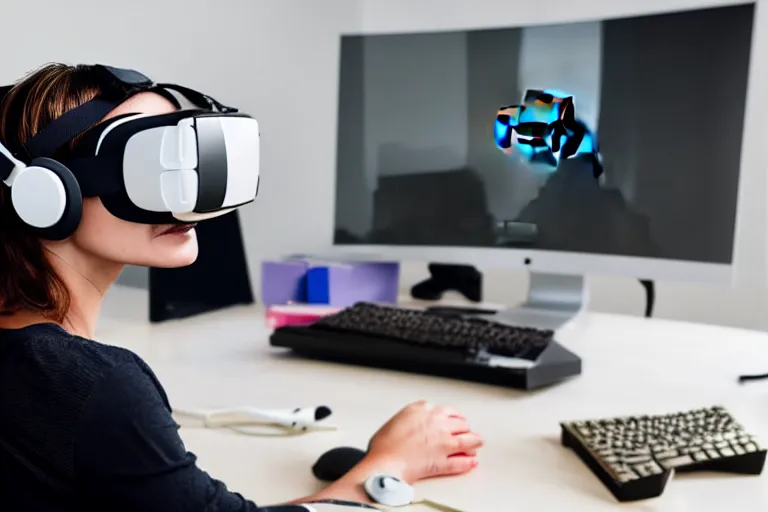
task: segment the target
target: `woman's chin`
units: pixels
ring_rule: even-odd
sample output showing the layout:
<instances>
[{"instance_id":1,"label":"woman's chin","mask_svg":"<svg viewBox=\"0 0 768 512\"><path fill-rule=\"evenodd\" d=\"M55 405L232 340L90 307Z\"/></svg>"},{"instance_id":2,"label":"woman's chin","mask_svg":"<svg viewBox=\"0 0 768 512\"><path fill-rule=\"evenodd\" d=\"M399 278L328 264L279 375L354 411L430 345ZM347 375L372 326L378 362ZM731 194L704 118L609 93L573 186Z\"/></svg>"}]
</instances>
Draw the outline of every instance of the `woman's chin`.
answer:
<instances>
[{"instance_id":1,"label":"woman's chin","mask_svg":"<svg viewBox=\"0 0 768 512\"><path fill-rule=\"evenodd\" d=\"M193 264L197 259L199 250L196 238L193 236L185 240L168 240L172 243L155 244L153 258L156 263L150 266L161 268L174 268L187 266Z\"/></svg>"},{"instance_id":2,"label":"woman's chin","mask_svg":"<svg viewBox=\"0 0 768 512\"><path fill-rule=\"evenodd\" d=\"M185 267L193 264L197 259L197 251L192 255L177 255L173 258L171 258L167 265L167 268L176 268Z\"/></svg>"}]
</instances>

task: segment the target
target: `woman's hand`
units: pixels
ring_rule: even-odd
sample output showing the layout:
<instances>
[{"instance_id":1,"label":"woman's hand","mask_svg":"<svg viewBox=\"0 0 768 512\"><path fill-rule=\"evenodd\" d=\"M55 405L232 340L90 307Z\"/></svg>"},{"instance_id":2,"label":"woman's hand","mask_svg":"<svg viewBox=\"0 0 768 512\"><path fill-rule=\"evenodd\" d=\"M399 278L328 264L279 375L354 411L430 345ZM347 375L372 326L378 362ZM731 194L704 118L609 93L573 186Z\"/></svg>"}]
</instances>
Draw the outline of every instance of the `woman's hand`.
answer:
<instances>
[{"instance_id":1,"label":"woman's hand","mask_svg":"<svg viewBox=\"0 0 768 512\"><path fill-rule=\"evenodd\" d=\"M411 484L420 480L433 477L464 474L477 466L477 451L483 444L483 439L477 434L471 431L467 421L461 413L452 407L431 405L424 401L419 401L405 407L384 425L373 437L370 443L366 462L380 466L390 472L397 472L402 479Z\"/></svg>"},{"instance_id":2,"label":"woman's hand","mask_svg":"<svg viewBox=\"0 0 768 512\"><path fill-rule=\"evenodd\" d=\"M471 471L477 464L477 451L483 444L482 438L471 431L464 416L452 407L436 406L420 401L407 406L386 423L373 437L369 445L368 452L361 462L340 479L316 494L290 503L305 503L327 499L348 500L366 503L372 502L363 489L363 482L373 474L379 472L400 478L410 484L426 478L461 474Z\"/></svg>"}]
</instances>

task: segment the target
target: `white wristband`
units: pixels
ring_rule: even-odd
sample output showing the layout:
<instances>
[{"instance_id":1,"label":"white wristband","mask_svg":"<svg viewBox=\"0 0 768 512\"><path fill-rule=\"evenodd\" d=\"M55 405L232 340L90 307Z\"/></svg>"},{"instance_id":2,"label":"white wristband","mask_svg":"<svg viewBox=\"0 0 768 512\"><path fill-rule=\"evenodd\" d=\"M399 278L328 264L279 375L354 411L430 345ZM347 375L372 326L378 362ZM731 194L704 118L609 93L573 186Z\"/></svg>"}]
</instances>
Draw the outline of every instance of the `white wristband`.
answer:
<instances>
[{"instance_id":1,"label":"white wristband","mask_svg":"<svg viewBox=\"0 0 768 512\"><path fill-rule=\"evenodd\" d=\"M395 477L384 474L374 474L367 479L364 484L364 488L368 496L377 503L388 506L395 507L399 507L411 504L413 501L415 492L413 487Z\"/></svg>"}]
</instances>

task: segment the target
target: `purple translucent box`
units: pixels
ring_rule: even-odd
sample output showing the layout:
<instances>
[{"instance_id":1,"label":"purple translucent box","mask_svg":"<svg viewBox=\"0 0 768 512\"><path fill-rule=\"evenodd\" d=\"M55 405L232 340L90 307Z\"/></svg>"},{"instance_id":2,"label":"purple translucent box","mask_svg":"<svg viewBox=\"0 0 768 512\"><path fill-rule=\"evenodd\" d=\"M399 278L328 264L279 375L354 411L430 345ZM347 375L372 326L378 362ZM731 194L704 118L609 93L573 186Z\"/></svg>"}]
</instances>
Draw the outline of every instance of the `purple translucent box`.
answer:
<instances>
[{"instance_id":1,"label":"purple translucent box","mask_svg":"<svg viewBox=\"0 0 768 512\"><path fill-rule=\"evenodd\" d=\"M306 297L305 286L305 279L309 264L304 261L288 261L274 262L266 261L262 265L261 300L265 306L278 305L300 302L305 302Z\"/></svg>"},{"instance_id":2,"label":"purple translucent box","mask_svg":"<svg viewBox=\"0 0 768 512\"><path fill-rule=\"evenodd\" d=\"M262 302L267 306L278 304L301 303L326 304L337 307L345 307L361 302L396 303L399 291L399 262L339 262L300 260L287 260L278 262L264 262L262 266Z\"/></svg>"}]
</instances>

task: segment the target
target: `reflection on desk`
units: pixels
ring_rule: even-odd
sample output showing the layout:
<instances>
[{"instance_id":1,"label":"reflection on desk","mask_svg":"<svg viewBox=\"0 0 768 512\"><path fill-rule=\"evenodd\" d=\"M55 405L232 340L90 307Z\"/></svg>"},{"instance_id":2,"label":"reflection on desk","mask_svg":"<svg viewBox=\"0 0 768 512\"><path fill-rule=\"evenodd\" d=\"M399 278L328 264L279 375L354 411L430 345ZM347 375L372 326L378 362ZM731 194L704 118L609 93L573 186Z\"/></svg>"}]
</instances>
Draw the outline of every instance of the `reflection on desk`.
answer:
<instances>
[{"instance_id":1,"label":"reflection on desk","mask_svg":"<svg viewBox=\"0 0 768 512\"><path fill-rule=\"evenodd\" d=\"M618 509L617 500L571 450L561 446L559 423L573 419L664 413L720 404L728 408L751 433L768 440L768 381L738 385L737 375L762 372L768 365L768 334L730 328L602 314L587 314L557 335L563 346L580 354L585 362L581 377L545 390L527 392L447 379L298 359L270 346L262 312L257 307L242 307L161 325L153 325L123 316L143 305L124 297L119 289L110 294L98 335L100 340L130 348L145 358L161 379L174 406L186 408L230 407L244 404L269 408L327 403L334 411L335 431L283 438L256 438L212 430L183 428L180 432L189 450L197 454L201 466L230 487L261 504L276 503L311 493L323 485L312 476L311 466L323 452L338 446L366 447L371 434L406 403L419 399L456 405L486 439L479 466L471 475L417 483L417 498L431 499L466 512L504 511L511 501L518 510L572 510L598 512ZM722 512L725 499L729 510L744 512L768 510L768 478L764 472L760 477L713 474L677 475L661 497L623 506L648 512L665 511Z\"/></svg>"}]
</instances>

